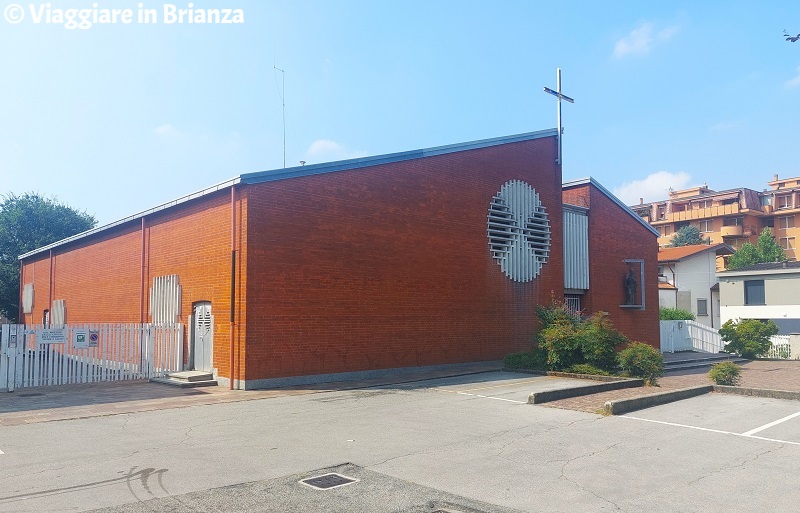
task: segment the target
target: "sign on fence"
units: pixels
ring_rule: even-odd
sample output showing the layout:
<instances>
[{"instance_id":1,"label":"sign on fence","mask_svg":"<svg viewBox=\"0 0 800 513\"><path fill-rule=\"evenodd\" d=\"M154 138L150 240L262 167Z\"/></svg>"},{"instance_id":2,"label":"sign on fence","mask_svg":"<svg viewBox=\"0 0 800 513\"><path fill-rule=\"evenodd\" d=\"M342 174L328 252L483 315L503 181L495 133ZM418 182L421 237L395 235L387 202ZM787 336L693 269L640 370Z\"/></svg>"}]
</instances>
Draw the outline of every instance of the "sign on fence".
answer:
<instances>
[{"instance_id":1,"label":"sign on fence","mask_svg":"<svg viewBox=\"0 0 800 513\"><path fill-rule=\"evenodd\" d=\"M158 325L148 324L94 324L89 325L68 325L62 328L46 328L40 325L31 330L22 325L3 325L0 331L0 390L13 391L15 387L30 387L92 382L143 379L163 377L168 373L183 370L183 324Z\"/></svg>"},{"instance_id":2,"label":"sign on fence","mask_svg":"<svg viewBox=\"0 0 800 513\"><path fill-rule=\"evenodd\" d=\"M42 344L67 344L67 328L43 328L36 330L37 343Z\"/></svg>"}]
</instances>

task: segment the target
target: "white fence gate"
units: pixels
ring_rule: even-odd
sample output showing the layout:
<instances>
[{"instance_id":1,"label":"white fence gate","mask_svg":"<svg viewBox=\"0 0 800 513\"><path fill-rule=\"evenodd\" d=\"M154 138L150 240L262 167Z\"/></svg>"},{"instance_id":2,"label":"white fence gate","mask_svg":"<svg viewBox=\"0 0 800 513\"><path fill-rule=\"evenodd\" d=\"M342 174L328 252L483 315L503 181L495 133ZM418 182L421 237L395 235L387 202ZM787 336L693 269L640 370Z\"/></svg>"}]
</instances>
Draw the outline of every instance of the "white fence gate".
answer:
<instances>
[{"instance_id":1,"label":"white fence gate","mask_svg":"<svg viewBox=\"0 0 800 513\"><path fill-rule=\"evenodd\" d=\"M3 325L0 331L0 390L12 391L16 388L108 381L143 379L163 377L168 373L183 370L183 324L86 324L47 329L43 326Z\"/></svg>"}]
</instances>

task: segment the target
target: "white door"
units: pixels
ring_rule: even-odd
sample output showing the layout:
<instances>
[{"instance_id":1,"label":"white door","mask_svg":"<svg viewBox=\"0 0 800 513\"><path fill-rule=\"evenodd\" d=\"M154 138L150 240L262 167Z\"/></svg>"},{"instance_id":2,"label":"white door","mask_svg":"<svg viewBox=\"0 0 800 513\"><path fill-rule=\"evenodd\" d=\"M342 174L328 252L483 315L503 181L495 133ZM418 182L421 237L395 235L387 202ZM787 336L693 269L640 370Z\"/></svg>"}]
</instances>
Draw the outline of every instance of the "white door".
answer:
<instances>
[{"instance_id":1,"label":"white door","mask_svg":"<svg viewBox=\"0 0 800 513\"><path fill-rule=\"evenodd\" d=\"M213 334L213 316L211 313L211 302L201 302L194 305L193 314L194 369L208 372L212 372Z\"/></svg>"}]
</instances>

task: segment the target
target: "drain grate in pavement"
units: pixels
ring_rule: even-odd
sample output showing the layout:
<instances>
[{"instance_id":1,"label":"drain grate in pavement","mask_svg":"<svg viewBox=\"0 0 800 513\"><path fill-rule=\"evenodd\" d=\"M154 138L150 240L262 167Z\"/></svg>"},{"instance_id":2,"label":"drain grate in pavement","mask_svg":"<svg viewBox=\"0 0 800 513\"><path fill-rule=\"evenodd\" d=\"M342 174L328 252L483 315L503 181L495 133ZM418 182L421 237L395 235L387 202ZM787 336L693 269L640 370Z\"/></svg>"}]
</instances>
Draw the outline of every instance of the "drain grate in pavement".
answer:
<instances>
[{"instance_id":1,"label":"drain grate in pavement","mask_svg":"<svg viewBox=\"0 0 800 513\"><path fill-rule=\"evenodd\" d=\"M46 394L42 393L25 393L23 394L18 394L18 397L36 397L43 396Z\"/></svg>"},{"instance_id":2,"label":"drain grate in pavement","mask_svg":"<svg viewBox=\"0 0 800 513\"><path fill-rule=\"evenodd\" d=\"M301 480L298 482L319 490L327 490L343 486L357 482L359 480L335 473L326 474Z\"/></svg>"}]
</instances>

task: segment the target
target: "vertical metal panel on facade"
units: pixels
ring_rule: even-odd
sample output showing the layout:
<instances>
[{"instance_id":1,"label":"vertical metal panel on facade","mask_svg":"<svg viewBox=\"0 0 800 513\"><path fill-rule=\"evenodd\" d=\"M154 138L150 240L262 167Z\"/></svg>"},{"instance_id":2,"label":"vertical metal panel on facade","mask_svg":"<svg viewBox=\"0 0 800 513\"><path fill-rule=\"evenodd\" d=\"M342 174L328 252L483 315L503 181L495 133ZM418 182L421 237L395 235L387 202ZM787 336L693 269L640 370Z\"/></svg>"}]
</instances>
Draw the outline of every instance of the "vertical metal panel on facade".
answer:
<instances>
[{"instance_id":1,"label":"vertical metal panel on facade","mask_svg":"<svg viewBox=\"0 0 800 513\"><path fill-rule=\"evenodd\" d=\"M589 289L589 259L588 236L588 210L583 208L564 205L563 213L564 219L564 285L566 289Z\"/></svg>"},{"instance_id":2,"label":"vertical metal panel on facade","mask_svg":"<svg viewBox=\"0 0 800 513\"><path fill-rule=\"evenodd\" d=\"M150 290L150 314L152 317L152 322L156 324L167 324L176 323L180 314L181 294L181 288L178 275L167 275L153 278L153 286Z\"/></svg>"}]
</instances>

